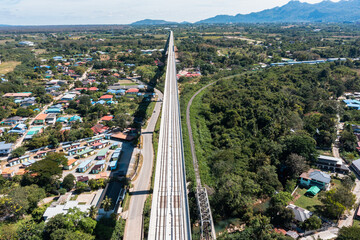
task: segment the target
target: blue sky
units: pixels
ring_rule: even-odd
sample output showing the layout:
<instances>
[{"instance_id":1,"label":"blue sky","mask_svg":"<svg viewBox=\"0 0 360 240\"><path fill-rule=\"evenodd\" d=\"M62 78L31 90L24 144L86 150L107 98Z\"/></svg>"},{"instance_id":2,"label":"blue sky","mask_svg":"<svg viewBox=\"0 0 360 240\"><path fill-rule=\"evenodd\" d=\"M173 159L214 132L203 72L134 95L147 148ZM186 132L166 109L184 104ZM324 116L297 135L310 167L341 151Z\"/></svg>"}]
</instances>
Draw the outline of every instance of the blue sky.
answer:
<instances>
[{"instance_id":1,"label":"blue sky","mask_svg":"<svg viewBox=\"0 0 360 240\"><path fill-rule=\"evenodd\" d=\"M0 0L0 24L21 25L51 25L74 24L126 24L147 18L154 19L162 19L170 21L186 21L193 22L221 14L235 15L239 13L247 13L254 12L286 4L290 0L186 0L103 0ZM322 0L300 0L304 2L316 3Z\"/></svg>"}]
</instances>

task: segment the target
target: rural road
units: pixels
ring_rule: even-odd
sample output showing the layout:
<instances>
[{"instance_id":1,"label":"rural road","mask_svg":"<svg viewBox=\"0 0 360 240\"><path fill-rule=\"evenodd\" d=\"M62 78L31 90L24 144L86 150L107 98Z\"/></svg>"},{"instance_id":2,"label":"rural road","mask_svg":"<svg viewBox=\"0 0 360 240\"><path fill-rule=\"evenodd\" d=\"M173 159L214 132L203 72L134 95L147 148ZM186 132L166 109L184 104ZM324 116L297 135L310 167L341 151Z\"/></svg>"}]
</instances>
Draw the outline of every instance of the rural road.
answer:
<instances>
[{"instance_id":1,"label":"rural road","mask_svg":"<svg viewBox=\"0 0 360 240\"><path fill-rule=\"evenodd\" d=\"M154 111L149 121L146 129L142 130L143 144L142 154L143 156L143 163L139 174L136 180L132 182L133 186L132 196L131 194L129 209L128 212L128 218L126 222L124 237L125 240L138 240L142 239L142 225L143 209L145 201L149 193L151 177L152 173L153 165L154 154L153 147L153 134L159 115L160 115L162 102L158 101L155 106ZM163 94L159 90L154 89L158 96L158 100L163 98Z\"/></svg>"}]
</instances>

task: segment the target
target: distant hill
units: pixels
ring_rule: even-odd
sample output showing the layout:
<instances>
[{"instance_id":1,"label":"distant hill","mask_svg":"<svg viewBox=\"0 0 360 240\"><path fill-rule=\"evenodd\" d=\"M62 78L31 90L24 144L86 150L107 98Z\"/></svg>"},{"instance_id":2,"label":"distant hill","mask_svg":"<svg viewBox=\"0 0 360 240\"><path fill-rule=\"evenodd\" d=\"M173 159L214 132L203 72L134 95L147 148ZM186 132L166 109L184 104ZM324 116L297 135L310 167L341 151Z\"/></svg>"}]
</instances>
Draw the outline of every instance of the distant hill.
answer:
<instances>
[{"instance_id":1,"label":"distant hill","mask_svg":"<svg viewBox=\"0 0 360 240\"><path fill-rule=\"evenodd\" d=\"M338 2L333 2L328 0L315 4L311 4L295 0L291 0L290 2L283 6L248 14L239 14L234 16L226 15L219 15L208 19L202 20L196 23L248 23L271 22L356 22L360 21L360 0L342 0Z\"/></svg>"},{"instance_id":2,"label":"distant hill","mask_svg":"<svg viewBox=\"0 0 360 240\"><path fill-rule=\"evenodd\" d=\"M177 24L179 24L175 22L171 22L163 20L157 20L147 19L143 19L145 20L141 20L133 23L130 25L164 25Z\"/></svg>"}]
</instances>

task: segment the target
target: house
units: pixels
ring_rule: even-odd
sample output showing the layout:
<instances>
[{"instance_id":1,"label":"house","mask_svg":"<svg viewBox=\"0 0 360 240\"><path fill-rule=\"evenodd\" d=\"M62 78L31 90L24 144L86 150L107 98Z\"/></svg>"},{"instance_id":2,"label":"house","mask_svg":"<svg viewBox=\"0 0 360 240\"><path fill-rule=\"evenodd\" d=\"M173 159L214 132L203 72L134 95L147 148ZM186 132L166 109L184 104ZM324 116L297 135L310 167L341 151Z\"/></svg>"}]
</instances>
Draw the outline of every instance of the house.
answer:
<instances>
[{"instance_id":1,"label":"house","mask_svg":"<svg viewBox=\"0 0 360 240\"><path fill-rule=\"evenodd\" d=\"M127 94L135 94L139 93L139 89L135 88L131 88L127 90L126 93Z\"/></svg>"},{"instance_id":2,"label":"house","mask_svg":"<svg viewBox=\"0 0 360 240\"><path fill-rule=\"evenodd\" d=\"M78 182L82 182L87 183L89 181L89 177L87 176L78 176L77 179Z\"/></svg>"},{"instance_id":3,"label":"house","mask_svg":"<svg viewBox=\"0 0 360 240\"><path fill-rule=\"evenodd\" d=\"M102 121L111 121L113 118L113 116L104 116L99 120Z\"/></svg>"},{"instance_id":4,"label":"house","mask_svg":"<svg viewBox=\"0 0 360 240\"><path fill-rule=\"evenodd\" d=\"M321 190L319 187L315 186L311 186L306 192L305 194L308 195L312 196L316 196L316 194L318 194Z\"/></svg>"},{"instance_id":5,"label":"house","mask_svg":"<svg viewBox=\"0 0 360 240\"><path fill-rule=\"evenodd\" d=\"M80 202L74 201L68 201L64 204L61 204L58 200L58 204L54 206L55 205L52 205L46 209L45 213L44 211L43 217L45 221L46 222L53 217L59 214L67 214L70 209L77 208L82 212L88 212L91 207L91 205L85 204L86 205L78 203Z\"/></svg>"},{"instance_id":6,"label":"house","mask_svg":"<svg viewBox=\"0 0 360 240\"><path fill-rule=\"evenodd\" d=\"M303 222L309 218L313 215L313 213L305 209L299 207L292 204L289 204L287 207L287 208L292 210L293 211L295 220L300 221L298 222Z\"/></svg>"},{"instance_id":7,"label":"house","mask_svg":"<svg viewBox=\"0 0 360 240\"><path fill-rule=\"evenodd\" d=\"M62 100L69 101L74 100L77 95L75 93L71 94L69 93L65 95L60 99Z\"/></svg>"},{"instance_id":8,"label":"house","mask_svg":"<svg viewBox=\"0 0 360 240\"><path fill-rule=\"evenodd\" d=\"M356 159L358 160L354 160L351 165L351 167L360 177L360 159Z\"/></svg>"},{"instance_id":9,"label":"house","mask_svg":"<svg viewBox=\"0 0 360 240\"><path fill-rule=\"evenodd\" d=\"M51 113L49 114L48 114L45 120L46 123L49 124L55 124L56 120L56 115L55 113Z\"/></svg>"},{"instance_id":10,"label":"house","mask_svg":"<svg viewBox=\"0 0 360 240\"><path fill-rule=\"evenodd\" d=\"M99 134L103 133L108 130L108 127L105 126L101 124L97 124L91 128L93 130L94 134Z\"/></svg>"},{"instance_id":11,"label":"house","mask_svg":"<svg viewBox=\"0 0 360 240\"><path fill-rule=\"evenodd\" d=\"M63 145L62 147L62 151L66 152L72 149L76 149L76 148L80 147L81 144L79 143L71 143L73 144Z\"/></svg>"},{"instance_id":12,"label":"house","mask_svg":"<svg viewBox=\"0 0 360 240\"><path fill-rule=\"evenodd\" d=\"M71 156L79 153L85 150L86 148L84 145L83 147L71 148L67 150L68 157L69 156Z\"/></svg>"},{"instance_id":13,"label":"house","mask_svg":"<svg viewBox=\"0 0 360 240\"><path fill-rule=\"evenodd\" d=\"M88 160L86 160L83 162L78 166L77 171L81 173L85 172L91 165L92 160L90 159Z\"/></svg>"},{"instance_id":14,"label":"house","mask_svg":"<svg viewBox=\"0 0 360 240\"><path fill-rule=\"evenodd\" d=\"M100 149L105 147L109 142L107 141L102 141L97 143L96 143L92 145L92 148L95 149Z\"/></svg>"},{"instance_id":15,"label":"house","mask_svg":"<svg viewBox=\"0 0 360 240\"><path fill-rule=\"evenodd\" d=\"M96 157L96 160L102 160L106 158L108 154L108 150L107 149L103 149L99 151Z\"/></svg>"},{"instance_id":16,"label":"house","mask_svg":"<svg viewBox=\"0 0 360 240\"><path fill-rule=\"evenodd\" d=\"M122 148L117 148L113 153L111 159L111 161L116 161L120 159L122 151Z\"/></svg>"},{"instance_id":17,"label":"house","mask_svg":"<svg viewBox=\"0 0 360 240\"><path fill-rule=\"evenodd\" d=\"M0 143L0 155L7 155L11 153L13 145L12 143L5 143L5 141L1 142Z\"/></svg>"},{"instance_id":18,"label":"house","mask_svg":"<svg viewBox=\"0 0 360 240\"><path fill-rule=\"evenodd\" d=\"M69 120L70 123L77 122L77 121L81 122L82 120L80 116L74 115L76 116L72 116Z\"/></svg>"},{"instance_id":19,"label":"house","mask_svg":"<svg viewBox=\"0 0 360 240\"><path fill-rule=\"evenodd\" d=\"M32 137L36 134L44 132L43 131L43 126L35 126L37 127L32 127L27 133L24 139L24 140L28 140L33 138Z\"/></svg>"},{"instance_id":20,"label":"house","mask_svg":"<svg viewBox=\"0 0 360 240\"><path fill-rule=\"evenodd\" d=\"M23 164L21 165L25 168L31 166L34 162L35 164L35 160L30 160L26 162L21 163Z\"/></svg>"},{"instance_id":21,"label":"house","mask_svg":"<svg viewBox=\"0 0 360 240\"><path fill-rule=\"evenodd\" d=\"M109 166L110 170L116 170L117 166L117 162L119 161L114 161L110 162Z\"/></svg>"},{"instance_id":22,"label":"house","mask_svg":"<svg viewBox=\"0 0 360 240\"><path fill-rule=\"evenodd\" d=\"M45 111L47 114L61 114L62 112L62 108L60 107L61 108L56 107L52 107L50 108Z\"/></svg>"},{"instance_id":23,"label":"house","mask_svg":"<svg viewBox=\"0 0 360 240\"><path fill-rule=\"evenodd\" d=\"M102 140L102 138L94 138L96 139L92 139L88 141L87 142L88 147L89 146L93 146L93 145L101 142Z\"/></svg>"},{"instance_id":24,"label":"house","mask_svg":"<svg viewBox=\"0 0 360 240\"><path fill-rule=\"evenodd\" d=\"M113 150L114 149L118 148L119 144L117 143L113 143L110 148L111 149Z\"/></svg>"},{"instance_id":25,"label":"house","mask_svg":"<svg viewBox=\"0 0 360 240\"><path fill-rule=\"evenodd\" d=\"M14 125L19 124L24 122L23 118L18 116L13 116L15 117L11 117L6 119L1 122L1 124L13 126Z\"/></svg>"},{"instance_id":26,"label":"house","mask_svg":"<svg viewBox=\"0 0 360 240\"><path fill-rule=\"evenodd\" d=\"M11 178L15 175L15 171L14 170L9 168L5 168L2 172L2 174L1 172L3 178L7 178L7 179Z\"/></svg>"},{"instance_id":27,"label":"house","mask_svg":"<svg viewBox=\"0 0 360 240\"><path fill-rule=\"evenodd\" d=\"M16 165L21 164L20 159L18 158L15 158L8 160L8 165L11 167Z\"/></svg>"},{"instance_id":28,"label":"house","mask_svg":"<svg viewBox=\"0 0 360 240\"><path fill-rule=\"evenodd\" d=\"M77 154L78 157L83 158L87 157L94 154L94 150L92 149L86 149L78 153Z\"/></svg>"},{"instance_id":29,"label":"house","mask_svg":"<svg viewBox=\"0 0 360 240\"><path fill-rule=\"evenodd\" d=\"M63 60L63 57L61 56L57 56L53 57L54 62L55 61L59 61Z\"/></svg>"},{"instance_id":30,"label":"house","mask_svg":"<svg viewBox=\"0 0 360 240\"><path fill-rule=\"evenodd\" d=\"M19 124L17 125L12 129L8 132L10 133L14 133L22 135L25 133L27 128L25 124Z\"/></svg>"},{"instance_id":31,"label":"house","mask_svg":"<svg viewBox=\"0 0 360 240\"><path fill-rule=\"evenodd\" d=\"M19 159L21 163L28 162L30 159L30 155L27 155L19 157Z\"/></svg>"},{"instance_id":32,"label":"house","mask_svg":"<svg viewBox=\"0 0 360 240\"><path fill-rule=\"evenodd\" d=\"M317 163L317 167L321 168L325 170L334 171L339 172L345 174L350 172L349 168L343 163L341 158L337 158L323 155L320 155L318 158Z\"/></svg>"},{"instance_id":33,"label":"house","mask_svg":"<svg viewBox=\"0 0 360 240\"><path fill-rule=\"evenodd\" d=\"M87 90L92 91L98 91L98 88L94 87L91 87Z\"/></svg>"},{"instance_id":34,"label":"house","mask_svg":"<svg viewBox=\"0 0 360 240\"><path fill-rule=\"evenodd\" d=\"M294 231L287 231L286 234L286 236L288 236L294 239L298 239L300 235L299 236L298 232Z\"/></svg>"},{"instance_id":35,"label":"house","mask_svg":"<svg viewBox=\"0 0 360 240\"><path fill-rule=\"evenodd\" d=\"M35 118L34 123L34 124L41 125L45 123L45 120L48 115L49 114L40 114Z\"/></svg>"},{"instance_id":36,"label":"house","mask_svg":"<svg viewBox=\"0 0 360 240\"><path fill-rule=\"evenodd\" d=\"M58 122L63 123L67 123L68 122L68 118L66 117L60 117L55 121Z\"/></svg>"},{"instance_id":37,"label":"house","mask_svg":"<svg viewBox=\"0 0 360 240\"><path fill-rule=\"evenodd\" d=\"M22 46L26 46L31 47L35 45L34 42L28 41L20 41L22 42L17 43Z\"/></svg>"},{"instance_id":38,"label":"house","mask_svg":"<svg viewBox=\"0 0 360 240\"><path fill-rule=\"evenodd\" d=\"M113 95L104 95L100 97L100 100L109 101L111 101L113 99Z\"/></svg>"},{"instance_id":39,"label":"house","mask_svg":"<svg viewBox=\"0 0 360 240\"><path fill-rule=\"evenodd\" d=\"M64 170L70 170L76 165L78 160L76 159L72 159L68 160L67 164L64 166L63 167Z\"/></svg>"},{"instance_id":40,"label":"house","mask_svg":"<svg viewBox=\"0 0 360 240\"><path fill-rule=\"evenodd\" d=\"M30 98L25 98L21 101L20 105L21 107L25 107L32 106L36 104L36 100L35 97L28 97Z\"/></svg>"},{"instance_id":41,"label":"house","mask_svg":"<svg viewBox=\"0 0 360 240\"><path fill-rule=\"evenodd\" d=\"M300 177L300 185L305 187L308 188L312 188L310 187L315 186L317 187L321 190L327 189L329 186L331 180L331 176L323 172L318 170L310 169L309 171L301 174Z\"/></svg>"},{"instance_id":42,"label":"house","mask_svg":"<svg viewBox=\"0 0 360 240\"><path fill-rule=\"evenodd\" d=\"M19 93L7 93L2 96L6 98L10 97L19 98L24 98L29 97L33 94L30 92L23 92Z\"/></svg>"},{"instance_id":43,"label":"house","mask_svg":"<svg viewBox=\"0 0 360 240\"><path fill-rule=\"evenodd\" d=\"M19 176L20 176L24 175L27 171L26 169L22 168L20 168L15 174Z\"/></svg>"},{"instance_id":44,"label":"house","mask_svg":"<svg viewBox=\"0 0 360 240\"><path fill-rule=\"evenodd\" d=\"M111 138L115 140L131 141L135 139L136 138L136 134L131 134L128 132L117 132L119 133L115 133L111 135Z\"/></svg>"},{"instance_id":45,"label":"house","mask_svg":"<svg viewBox=\"0 0 360 240\"><path fill-rule=\"evenodd\" d=\"M100 162L99 160L91 170L90 172L93 174L97 174L103 170L105 165L105 160L101 160Z\"/></svg>"},{"instance_id":46,"label":"house","mask_svg":"<svg viewBox=\"0 0 360 240\"><path fill-rule=\"evenodd\" d=\"M25 98L21 101L20 106L22 107L26 107L35 105L37 102L36 103L36 98L34 97L28 97L30 98Z\"/></svg>"}]
</instances>

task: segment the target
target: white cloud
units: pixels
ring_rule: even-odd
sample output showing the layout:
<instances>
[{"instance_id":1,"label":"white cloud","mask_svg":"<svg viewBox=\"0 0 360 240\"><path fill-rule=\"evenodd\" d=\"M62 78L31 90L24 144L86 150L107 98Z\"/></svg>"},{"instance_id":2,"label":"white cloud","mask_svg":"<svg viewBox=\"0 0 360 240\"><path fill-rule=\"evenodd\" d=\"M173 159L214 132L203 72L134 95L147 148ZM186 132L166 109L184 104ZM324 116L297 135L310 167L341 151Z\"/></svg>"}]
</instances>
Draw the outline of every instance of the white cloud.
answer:
<instances>
[{"instance_id":1,"label":"white cloud","mask_svg":"<svg viewBox=\"0 0 360 240\"><path fill-rule=\"evenodd\" d=\"M185 0L136 0L132 1L124 0L0 0L0 24L36 25L57 24L125 24L146 18L157 19L164 19L170 21L188 21L192 22L222 14L235 15L239 13L245 13L254 12L286 4L289 0ZM319 2L322 0L306 0L306 2L313 3Z\"/></svg>"}]
</instances>

